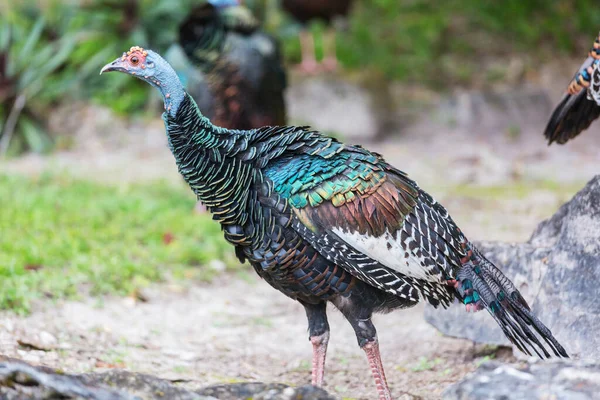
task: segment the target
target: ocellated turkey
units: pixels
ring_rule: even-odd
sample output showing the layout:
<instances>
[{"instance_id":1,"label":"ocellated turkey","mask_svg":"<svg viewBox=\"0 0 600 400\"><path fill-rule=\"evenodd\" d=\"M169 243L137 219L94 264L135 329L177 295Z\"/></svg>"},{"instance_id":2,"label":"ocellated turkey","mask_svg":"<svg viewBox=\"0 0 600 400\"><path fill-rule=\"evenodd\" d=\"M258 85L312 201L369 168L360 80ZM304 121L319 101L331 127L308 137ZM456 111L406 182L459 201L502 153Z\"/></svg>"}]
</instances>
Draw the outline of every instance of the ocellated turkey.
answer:
<instances>
[{"instance_id":1,"label":"ocellated turkey","mask_svg":"<svg viewBox=\"0 0 600 400\"><path fill-rule=\"evenodd\" d=\"M600 70L598 66L600 62L600 35L596 39L592 48L589 52L587 58L577 72L568 87L567 92L553 112L547 125L544 134L550 145L554 142L564 144L588 128L600 115Z\"/></svg>"},{"instance_id":2,"label":"ocellated turkey","mask_svg":"<svg viewBox=\"0 0 600 400\"><path fill-rule=\"evenodd\" d=\"M232 244L240 261L247 261L267 283L304 306L308 320L309 336L313 346L312 384L322 385L329 332L326 309L329 303L340 310L354 329L359 346L366 352L380 399L391 399L380 355L376 331L371 319L374 312L384 312L413 306L422 300L435 306L448 307L456 298L472 311L486 309L514 345L527 354L534 353L541 357L567 357L567 353L544 324L532 313L527 303L510 280L469 241L444 208L403 172L386 162L382 156L359 146L348 145L305 127L266 127L247 130L231 130L216 126L202 114L194 100L185 90L173 68L155 52L135 46L100 71L117 71L132 75L156 87L163 96L165 109L163 116L169 145L179 171L194 192L221 225L226 240Z\"/></svg>"}]
</instances>

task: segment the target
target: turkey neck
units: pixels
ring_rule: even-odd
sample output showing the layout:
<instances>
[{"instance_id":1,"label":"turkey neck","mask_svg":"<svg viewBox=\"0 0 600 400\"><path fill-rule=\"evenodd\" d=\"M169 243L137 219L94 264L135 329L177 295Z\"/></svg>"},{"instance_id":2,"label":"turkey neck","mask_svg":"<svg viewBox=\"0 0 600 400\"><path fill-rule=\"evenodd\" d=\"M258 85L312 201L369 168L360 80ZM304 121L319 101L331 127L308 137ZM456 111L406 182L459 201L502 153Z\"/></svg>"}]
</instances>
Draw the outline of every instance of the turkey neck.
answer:
<instances>
[{"instance_id":1,"label":"turkey neck","mask_svg":"<svg viewBox=\"0 0 600 400\"><path fill-rule=\"evenodd\" d=\"M163 114L169 145L180 173L199 199L204 203L222 225L238 226L243 223L245 208L254 171L252 165L233 156L238 140L245 137L243 132L231 131L215 126L201 113L192 97L186 92L172 67L160 57L156 57L157 79L150 82L161 91L165 104L165 113Z\"/></svg>"},{"instance_id":2,"label":"turkey neck","mask_svg":"<svg viewBox=\"0 0 600 400\"><path fill-rule=\"evenodd\" d=\"M214 126L208 119L202 115L193 99L186 93L177 114L173 116L167 113L163 115L166 126L169 146L175 158L179 171L192 190L214 215L214 218L224 225L242 225L243 214L249 193L252 177L255 172L251 164L242 162L239 158L234 156L237 139L243 138L243 133Z\"/></svg>"}]
</instances>

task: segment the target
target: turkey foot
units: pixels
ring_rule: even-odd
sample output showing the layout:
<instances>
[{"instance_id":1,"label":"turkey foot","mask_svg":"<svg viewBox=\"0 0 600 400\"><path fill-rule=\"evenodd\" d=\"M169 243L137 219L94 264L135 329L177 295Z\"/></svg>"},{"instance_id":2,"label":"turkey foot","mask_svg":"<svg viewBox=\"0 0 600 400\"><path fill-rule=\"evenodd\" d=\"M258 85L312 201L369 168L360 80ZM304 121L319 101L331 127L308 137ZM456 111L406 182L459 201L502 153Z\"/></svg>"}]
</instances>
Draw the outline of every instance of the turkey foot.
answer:
<instances>
[{"instance_id":1,"label":"turkey foot","mask_svg":"<svg viewBox=\"0 0 600 400\"><path fill-rule=\"evenodd\" d=\"M377 338L375 340L364 345L363 349L366 353L379 396L379 400L392 400L391 393L388 386L382 363Z\"/></svg>"}]
</instances>

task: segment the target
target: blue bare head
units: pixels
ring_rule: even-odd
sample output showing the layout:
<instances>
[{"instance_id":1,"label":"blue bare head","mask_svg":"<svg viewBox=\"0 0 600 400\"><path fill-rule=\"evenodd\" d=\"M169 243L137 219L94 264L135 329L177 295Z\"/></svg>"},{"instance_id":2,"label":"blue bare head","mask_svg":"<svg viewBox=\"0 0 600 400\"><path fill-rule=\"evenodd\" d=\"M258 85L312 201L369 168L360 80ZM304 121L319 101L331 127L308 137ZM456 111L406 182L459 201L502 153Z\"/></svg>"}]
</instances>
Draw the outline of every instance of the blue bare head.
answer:
<instances>
[{"instance_id":1,"label":"blue bare head","mask_svg":"<svg viewBox=\"0 0 600 400\"><path fill-rule=\"evenodd\" d=\"M185 95L185 90L177 74L167 61L154 51L144 49L138 46L134 46L128 51L114 61L104 66L100 72L100 74L113 71L126 73L142 80L157 88L163 96L166 111L170 114L174 116Z\"/></svg>"}]
</instances>

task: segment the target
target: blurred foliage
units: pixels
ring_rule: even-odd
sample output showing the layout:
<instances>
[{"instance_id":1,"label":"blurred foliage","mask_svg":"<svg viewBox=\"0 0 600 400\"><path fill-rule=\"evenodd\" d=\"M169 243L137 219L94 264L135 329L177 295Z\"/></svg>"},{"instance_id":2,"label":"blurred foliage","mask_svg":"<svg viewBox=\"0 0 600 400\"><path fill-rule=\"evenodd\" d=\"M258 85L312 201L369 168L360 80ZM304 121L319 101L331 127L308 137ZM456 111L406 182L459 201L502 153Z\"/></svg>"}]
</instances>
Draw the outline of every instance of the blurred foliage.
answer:
<instances>
[{"instance_id":1,"label":"blurred foliage","mask_svg":"<svg viewBox=\"0 0 600 400\"><path fill-rule=\"evenodd\" d=\"M220 272L207 266L212 260L224 260L225 266L236 267L241 265L220 232L220 226L207 215L192 215L195 200L187 188L160 183L115 188L58 176L43 176L37 179L0 175L0 196L3 200L0 209L0 273L3 284L0 294L0 309L11 309L20 313L29 312L33 300L41 298L59 299L76 297L83 288L95 295L112 294L133 295L150 282L165 279L180 281L206 280Z\"/></svg>"},{"instance_id":2,"label":"blurred foliage","mask_svg":"<svg viewBox=\"0 0 600 400\"><path fill-rule=\"evenodd\" d=\"M600 3L596 0L516 0L494 1L447 0L442 2L431 0L357 0L349 20L349 29L345 32L340 32L338 40L338 56L343 65L350 70L367 68L383 72L388 78L446 87L458 84L467 85L481 73L482 59L497 58L507 62L510 55L526 53L533 58L532 63L543 62L558 53L584 56L600 26ZM288 59L299 61L300 53L298 38L286 34L285 50ZM311 28L317 33L317 47L320 47L322 27L317 24Z\"/></svg>"},{"instance_id":3,"label":"blurred foliage","mask_svg":"<svg viewBox=\"0 0 600 400\"><path fill-rule=\"evenodd\" d=\"M525 57L531 69L558 54L584 55L600 25L600 6L596 0L484 0L477 2L466 0L356 0L346 28L338 34L338 57L346 69L371 71L394 80L418 82L442 89L457 85L469 86L479 81L505 82L509 61L516 55ZM7 151L6 144L10 143L12 153L28 149L44 152L52 142L44 131L44 122L50 107L59 101L72 98L91 99L126 116L143 110L151 98L149 86L121 74L112 75L110 79L98 76L99 69L133 45L147 46L163 53L177 37L177 27L192 7L208 0L23 0L10 5L6 2L0 3L0 132L0 152ZM300 54L297 23L279 9L279 0L244 0L264 22L266 29L282 38L286 59L291 62L299 62ZM310 28L315 32L317 53L321 55L323 25L316 21Z\"/></svg>"},{"instance_id":4,"label":"blurred foliage","mask_svg":"<svg viewBox=\"0 0 600 400\"><path fill-rule=\"evenodd\" d=\"M62 18L56 14L56 3L48 2L44 8L22 6L17 13L14 9L0 10L2 14L0 21L0 156L25 150L41 152L47 150L52 143L44 127L45 118L50 106L57 101L72 83L72 76L60 72L76 45L76 32L65 32Z\"/></svg>"},{"instance_id":5,"label":"blurred foliage","mask_svg":"<svg viewBox=\"0 0 600 400\"><path fill-rule=\"evenodd\" d=\"M71 66L80 78L79 94L85 98L91 98L102 104L108 105L118 112L125 114L141 110L148 100L149 87L142 82L120 74L113 75L108 79L98 75L100 68L108 62L113 60L134 45L151 48L160 53L165 51L177 38L177 26L185 17L193 5L206 1L205 0L82 0L79 9L70 29L86 33L86 40L76 49L71 58Z\"/></svg>"},{"instance_id":6,"label":"blurred foliage","mask_svg":"<svg viewBox=\"0 0 600 400\"><path fill-rule=\"evenodd\" d=\"M597 29L600 25L600 7L596 0L506 0L501 2L486 0L476 2L465 0L449 0L445 2L422 0L411 1L375 0L373 7L367 7L363 1L356 11L350 34L341 46L350 66L365 66L364 58L360 54L371 55L373 64L382 66L384 72L392 78L414 80L436 84L468 84L480 71L482 58L497 57L507 59L510 55L520 52L527 52L542 58L542 52L574 52L590 47ZM356 40L355 46L348 40L349 36ZM368 21L379 21L370 25Z\"/></svg>"},{"instance_id":7,"label":"blurred foliage","mask_svg":"<svg viewBox=\"0 0 600 400\"><path fill-rule=\"evenodd\" d=\"M149 99L147 86L138 81L122 75L115 76L111 79L101 79L97 72L106 62L115 58L132 45L150 46L160 51L165 50L176 38L176 26L197 0L47 0L43 2L27 0L10 4L0 3L0 156L28 150L43 152L51 147L52 141L45 128L45 122L51 106L66 99L91 99L122 113L130 113L142 109Z\"/></svg>"}]
</instances>

